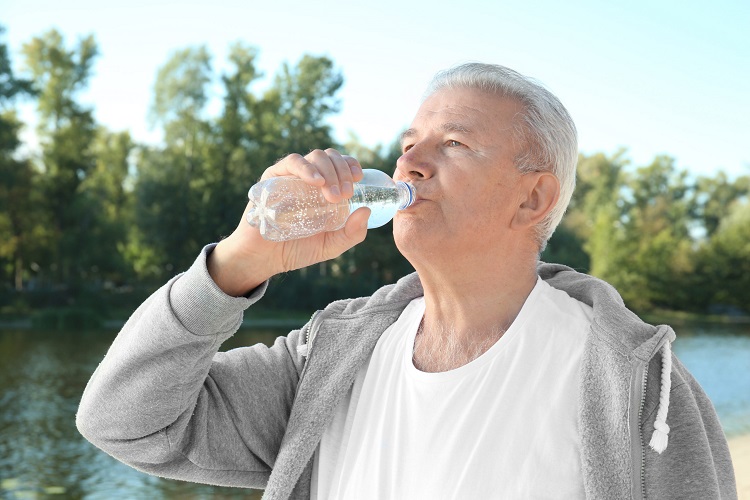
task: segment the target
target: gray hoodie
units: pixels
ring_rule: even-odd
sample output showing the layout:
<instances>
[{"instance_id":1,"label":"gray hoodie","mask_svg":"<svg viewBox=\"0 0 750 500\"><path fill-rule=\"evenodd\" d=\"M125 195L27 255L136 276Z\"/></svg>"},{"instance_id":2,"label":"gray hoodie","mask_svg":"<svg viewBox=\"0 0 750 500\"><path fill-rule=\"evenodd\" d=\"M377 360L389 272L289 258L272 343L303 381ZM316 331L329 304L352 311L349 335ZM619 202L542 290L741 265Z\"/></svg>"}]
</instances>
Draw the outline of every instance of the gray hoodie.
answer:
<instances>
[{"instance_id":1,"label":"gray hoodie","mask_svg":"<svg viewBox=\"0 0 750 500\"><path fill-rule=\"evenodd\" d=\"M314 453L339 401L346 395L384 330L395 321L409 302L424 293L415 273L375 292L371 297L337 301L315 315L304 327L276 340L273 346L255 345L218 354L219 346L241 326L244 310L260 299L267 283L245 298L228 297L212 281L206 269L206 256L214 246L207 246L190 269L161 287L134 312L94 373L84 393L77 416L78 430L96 446L136 469L159 476L218 485L265 488L265 499L309 498ZM608 284L560 265L540 264L537 271L550 285L593 307L592 327L588 333L582 367L579 425L582 437L582 470L588 499L654 498L705 499L738 497L727 443L712 405L696 381L667 349L675 334L668 326L649 326L625 308L619 294ZM659 454L648 446L658 420L669 425L667 448Z\"/></svg>"}]
</instances>

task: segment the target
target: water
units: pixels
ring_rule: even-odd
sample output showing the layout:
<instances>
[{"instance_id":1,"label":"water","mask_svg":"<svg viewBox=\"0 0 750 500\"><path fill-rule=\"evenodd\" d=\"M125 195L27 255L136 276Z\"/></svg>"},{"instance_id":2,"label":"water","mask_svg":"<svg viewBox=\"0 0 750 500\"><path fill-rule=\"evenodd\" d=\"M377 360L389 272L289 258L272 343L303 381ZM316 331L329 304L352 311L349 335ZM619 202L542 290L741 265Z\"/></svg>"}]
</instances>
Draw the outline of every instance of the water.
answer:
<instances>
[{"instance_id":1,"label":"water","mask_svg":"<svg viewBox=\"0 0 750 500\"><path fill-rule=\"evenodd\" d=\"M114 332L74 333L20 331L0 331L0 498L165 499L177 498L206 499L260 498L260 491L213 487L157 478L140 473L120 463L93 447L79 435L75 427L74 416L84 386L114 338ZM673 350L702 385L714 403L728 435L750 433L750 341L750 325L738 326L685 324L675 326L678 336ZM223 349L260 342L271 344L276 336L286 332L268 330L252 334L243 330L224 345Z\"/></svg>"},{"instance_id":2,"label":"water","mask_svg":"<svg viewBox=\"0 0 750 500\"><path fill-rule=\"evenodd\" d=\"M75 413L85 385L114 338L115 332L73 333L22 331L0 331L0 498L48 498L121 499L260 499L261 492L243 489L214 487L153 477L139 472L106 455L82 438L75 427ZM279 332L265 331L252 335L241 331L222 348L228 348L260 342L271 344Z\"/></svg>"},{"instance_id":3,"label":"water","mask_svg":"<svg viewBox=\"0 0 750 500\"><path fill-rule=\"evenodd\" d=\"M725 432L729 437L750 433L750 325L719 325L689 323L682 325L673 325L678 337L673 345L673 351L704 389L713 403Z\"/></svg>"}]
</instances>

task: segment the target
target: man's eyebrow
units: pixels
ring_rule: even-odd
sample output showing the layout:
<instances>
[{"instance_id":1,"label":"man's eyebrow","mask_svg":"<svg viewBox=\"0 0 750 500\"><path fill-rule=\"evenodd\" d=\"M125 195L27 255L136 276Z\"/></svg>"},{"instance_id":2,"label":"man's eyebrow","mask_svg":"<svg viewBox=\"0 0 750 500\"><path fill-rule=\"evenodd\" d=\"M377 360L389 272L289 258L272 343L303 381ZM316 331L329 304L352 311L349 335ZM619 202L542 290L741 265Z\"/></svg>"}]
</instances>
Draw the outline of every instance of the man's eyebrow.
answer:
<instances>
[{"instance_id":1,"label":"man's eyebrow","mask_svg":"<svg viewBox=\"0 0 750 500\"><path fill-rule=\"evenodd\" d=\"M440 129L445 132L456 132L465 134L469 134L470 130L462 124L454 122L448 122L441 125Z\"/></svg>"},{"instance_id":2,"label":"man's eyebrow","mask_svg":"<svg viewBox=\"0 0 750 500\"><path fill-rule=\"evenodd\" d=\"M439 130L446 132L456 132L465 134L469 134L471 131L465 126L459 123L453 122L446 122L439 126ZM403 144L404 140L417 134L417 130L410 128L400 134L400 143Z\"/></svg>"},{"instance_id":3,"label":"man's eyebrow","mask_svg":"<svg viewBox=\"0 0 750 500\"><path fill-rule=\"evenodd\" d=\"M412 128L409 128L400 134L399 138L399 142L403 145L404 140L415 135L416 135L416 130Z\"/></svg>"}]
</instances>

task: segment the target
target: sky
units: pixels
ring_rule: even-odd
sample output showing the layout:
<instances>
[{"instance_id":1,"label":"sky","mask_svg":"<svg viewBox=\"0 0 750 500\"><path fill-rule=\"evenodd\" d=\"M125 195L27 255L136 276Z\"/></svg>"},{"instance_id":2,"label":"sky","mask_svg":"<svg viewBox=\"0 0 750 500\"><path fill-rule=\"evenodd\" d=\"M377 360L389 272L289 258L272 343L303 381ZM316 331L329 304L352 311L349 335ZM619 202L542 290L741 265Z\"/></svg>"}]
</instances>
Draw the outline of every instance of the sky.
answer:
<instances>
[{"instance_id":1,"label":"sky","mask_svg":"<svg viewBox=\"0 0 750 500\"><path fill-rule=\"evenodd\" d=\"M175 50L204 45L211 51L216 75L225 69L229 44L238 40L259 48L258 66L266 76L254 89L260 92L285 61L293 65L305 54L330 56L346 80L339 94L343 110L330 120L337 140L344 142L353 132L365 145L390 144L411 123L429 79L439 70L472 61L502 64L539 80L563 101L577 125L581 152L611 154L624 147L634 166L648 165L659 153L674 157L678 168L713 177L721 169L731 177L750 173L750 5L747 0L716 0L711 2L687 0L576 1L430 0L359 2L348 1L160 0L0 0L0 20L16 71L23 75L22 45L52 28L59 29L71 49L79 38L93 34L101 50L89 87L79 98L94 107L97 121L114 131L129 130L136 141L156 143L161 138L160 131L149 128L148 115L156 73ZM33 105L27 104L21 108L23 119L33 120ZM218 84L214 94L216 108L222 96ZM33 145L33 133L29 129L24 136Z\"/></svg>"}]
</instances>

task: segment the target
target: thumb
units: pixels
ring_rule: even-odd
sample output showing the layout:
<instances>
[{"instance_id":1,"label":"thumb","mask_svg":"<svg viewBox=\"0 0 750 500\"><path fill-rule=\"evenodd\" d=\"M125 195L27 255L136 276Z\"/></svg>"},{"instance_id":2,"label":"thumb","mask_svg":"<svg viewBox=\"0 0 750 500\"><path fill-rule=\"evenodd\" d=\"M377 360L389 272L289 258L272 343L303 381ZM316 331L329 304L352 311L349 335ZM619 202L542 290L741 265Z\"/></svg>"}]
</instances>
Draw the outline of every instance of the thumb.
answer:
<instances>
[{"instance_id":1,"label":"thumb","mask_svg":"<svg viewBox=\"0 0 750 500\"><path fill-rule=\"evenodd\" d=\"M362 242L366 237L368 221L371 213L371 209L366 207L361 207L354 212L349 218L343 229L346 235L347 239L355 240L356 244Z\"/></svg>"},{"instance_id":2,"label":"thumb","mask_svg":"<svg viewBox=\"0 0 750 500\"><path fill-rule=\"evenodd\" d=\"M348 219L344 227L336 231L325 233L326 258L332 258L341 254L347 250L360 243L365 239L367 232L367 223L371 210L365 207L361 207L354 212Z\"/></svg>"}]
</instances>

